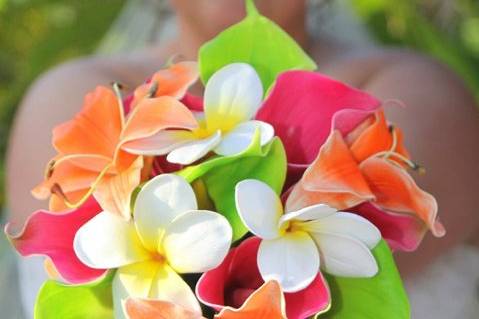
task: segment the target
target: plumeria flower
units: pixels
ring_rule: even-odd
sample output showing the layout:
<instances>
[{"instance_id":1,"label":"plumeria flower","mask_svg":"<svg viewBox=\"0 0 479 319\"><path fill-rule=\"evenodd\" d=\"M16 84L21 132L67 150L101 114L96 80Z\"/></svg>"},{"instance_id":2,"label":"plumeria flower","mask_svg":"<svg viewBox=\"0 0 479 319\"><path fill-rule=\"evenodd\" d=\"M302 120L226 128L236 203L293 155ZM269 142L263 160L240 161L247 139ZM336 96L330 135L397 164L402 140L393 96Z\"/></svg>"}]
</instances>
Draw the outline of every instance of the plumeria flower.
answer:
<instances>
[{"instance_id":1,"label":"plumeria flower","mask_svg":"<svg viewBox=\"0 0 479 319\"><path fill-rule=\"evenodd\" d=\"M260 135L261 145L267 144L274 136L274 130L272 126L262 121L252 120L261 106L263 94L263 89L260 78L256 72L250 65L243 63L233 63L222 68L211 77L205 87L204 104L204 112L198 120L198 128L190 130L167 130L151 136L145 144L145 140L140 144L133 141L125 144L123 148L131 153L146 155L166 155L169 162L187 165L199 160L211 151L219 155L227 156L239 153L247 148L251 143L257 131Z\"/></svg>"},{"instance_id":2,"label":"plumeria flower","mask_svg":"<svg viewBox=\"0 0 479 319\"><path fill-rule=\"evenodd\" d=\"M284 212L280 199L274 191L266 184L257 180L244 180L237 184L235 196L237 210L242 220L251 232L262 239L258 252L257 260L260 273L265 281L272 280L277 280L285 292L295 292L303 289L310 285L317 276L320 268L332 275L350 277L373 277L379 270L375 259L370 250L375 247L381 238L379 230L367 220L355 214L340 212L324 204L318 204L295 211Z\"/></svg>"},{"instance_id":3,"label":"plumeria flower","mask_svg":"<svg viewBox=\"0 0 479 319\"><path fill-rule=\"evenodd\" d=\"M276 281L270 281L265 283L252 293L238 309L229 307L223 308L219 313L214 316L215 319L286 319L285 308L285 302L283 294L279 285ZM130 319L143 319L164 318L187 319L205 319L201 314L189 311L182 307L169 302L154 300L128 299L125 307Z\"/></svg>"},{"instance_id":4,"label":"plumeria flower","mask_svg":"<svg viewBox=\"0 0 479 319\"><path fill-rule=\"evenodd\" d=\"M171 90L161 91L164 96L153 98L144 98L139 100L133 111L127 116L123 107L121 97L111 89L100 86L85 96L83 108L73 119L56 127L53 131L52 143L58 153L48 164L45 180L32 191L33 195L40 200L50 197L50 210L59 211L69 208L76 208L93 195L104 209L122 216L126 219L130 218L130 194L141 181L141 172L144 162L142 156L130 153L124 147L125 143L133 142L137 145L143 145L149 137L170 128L185 129L193 129L197 127L197 123L192 113L174 97L179 96L178 90L184 91L191 81L164 69L164 73L170 74L169 82ZM175 80L174 76L180 77ZM164 83L158 82L160 86Z\"/></svg>"},{"instance_id":5,"label":"plumeria flower","mask_svg":"<svg viewBox=\"0 0 479 319\"><path fill-rule=\"evenodd\" d=\"M232 238L232 228L223 216L211 211L198 210L195 196L192 188L183 178L169 173L155 177L145 184L139 193L135 203L133 220L128 221L106 211L99 214L82 226L77 233L74 240L74 249L81 262L92 268L107 269L118 268L113 281L113 295L116 318L124 318L123 301L129 297L158 299L175 303L191 311L200 312L200 306L189 286L178 274L204 272L217 266L227 254Z\"/></svg>"}]
</instances>

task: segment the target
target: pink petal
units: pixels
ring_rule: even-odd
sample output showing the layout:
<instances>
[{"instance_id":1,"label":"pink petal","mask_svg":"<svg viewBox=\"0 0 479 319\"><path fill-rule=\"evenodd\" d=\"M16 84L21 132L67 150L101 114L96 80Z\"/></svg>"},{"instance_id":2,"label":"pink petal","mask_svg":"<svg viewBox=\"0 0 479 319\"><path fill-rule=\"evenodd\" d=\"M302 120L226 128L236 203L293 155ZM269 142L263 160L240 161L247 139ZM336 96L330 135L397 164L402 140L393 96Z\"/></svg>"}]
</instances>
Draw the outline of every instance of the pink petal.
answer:
<instances>
[{"instance_id":1,"label":"pink petal","mask_svg":"<svg viewBox=\"0 0 479 319\"><path fill-rule=\"evenodd\" d=\"M375 225L380 230L383 237L388 243L392 250L409 251L415 251L422 240L427 230L427 226L418 218L412 215L395 213L383 210L371 203L364 203L352 208L348 209L349 212L355 213L367 219Z\"/></svg>"},{"instance_id":2,"label":"pink petal","mask_svg":"<svg viewBox=\"0 0 479 319\"><path fill-rule=\"evenodd\" d=\"M196 287L196 294L200 301L218 311L222 309L225 305L235 308L239 308L250 295L264 283L259 272L257 264L257 254L261 240L257 237L250 237L241 243L238 247L231 249L228 255L220 266L203 274ZM323 311L329 307L330 299L329 289L326 282L320 273L310 286L303 290L295 293L285 293L287 317L291 319L302 319Z\"/></svg>"},{"instance_id":3,"label":"pink petal","mask_svg":"<svg viewBox=\"0 0 479 319\"><path fill-rule=\"evenodd\" d=\"M320 147L326 140L331 131L333 116L338 112L346 109L374 111L380 106L380 101L368 94L318 73L305 71L289 71L281 74L278 78L270 94L259 111L256 117L259 120L267 122L273 125L276 135L280 137L285 146L289 164L310 164L317 155ZM336 127L341 133L346 134L366 118L367 114L354 113L350 116L341 116L342 124L335 120Z\"/></svg>"},{"instance_id":4,"label":"pink petal","mask_svg":"<svg viewBox=\"0 0 479 319\"><path fill-rule=\"evenodd\" d=\"M331 301L329 288L325 279L321 273L318 273L318 275L314 281L305 289L294 293L285 293L286 307L287 318L292 319L298 319L307 318L325 310L328 309Z\"/></svg>"},{"instance_id":5,"label":"pink petal","mask_svg":"<svg viewBox=\"0 0 479 319\"><path fill-rule=\"evenodd\" d=\"M64 280L70 283L77 284L88 282L97 279L105 273L105 270L93 269L86 266L77 258L73 249L73 239L78 229L89 220L100 212L101 208L92 196L85 204L75 210L63 213L53 213L41 210L33 213L27 221L22 231L17 234L12 233L12 224L5 225L5 232L12 244L22 256L39 255L44 255L49 257Z\"/></svg>"},{"instance_id":6,"label":"pink petal","mask_svg":"<svg viewBox=\"0 0 479 319\"><path fill-rule=\"evenodd\" d=\"M199 112L203 112L203 97L194 95L188 92L187 91L185 95L184 96L180 101L192 111Z\"/></svg>"}]
</instances>

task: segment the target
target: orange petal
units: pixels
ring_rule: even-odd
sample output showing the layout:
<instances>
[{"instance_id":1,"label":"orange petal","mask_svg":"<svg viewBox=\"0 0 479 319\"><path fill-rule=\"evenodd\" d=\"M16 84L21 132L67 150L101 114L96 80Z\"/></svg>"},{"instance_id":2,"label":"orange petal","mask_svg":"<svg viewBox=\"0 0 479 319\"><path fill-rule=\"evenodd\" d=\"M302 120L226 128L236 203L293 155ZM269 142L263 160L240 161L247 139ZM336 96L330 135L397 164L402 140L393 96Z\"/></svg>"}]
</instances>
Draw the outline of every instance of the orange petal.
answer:
<instances>
[{"instance_id":1,"label":"orange petal","mask_svg":"<svg viewBox=\"0 0 479 319\"><path fill-rule=\"evenodd\" d=\"M49 197L53 186L57 184L59 185L64 193L68 193L86 189L94 182L98 175L98 172L93 171L74 165L74 162L70 160L62 160L60 156L54 159L57 163L52 171L48 179L47 179L34 188L32 191L33 196L38 199L45 199Z\"/></svg>"},{"instance_id":2,"label":"orange petal","mask_svg":"<svg viewBox=\"0 0 479 319\"><path fill-rule=\"evenodd\" d=\"M159 300L155 300L135 299L129 298L125 304L125 309L130 319L169 319L173 318L178 319L204 319L204 317L199 314L186 309L185 308L170 302Z\"/></svg>"},{"instance_id":3,"label":"orange petal","mask_svg":"<svg viewBox=\"0 0 479 319\"><path fill-rule=\"evenodd\" d=\"M113 91L105 87L99 86L95 90L86 95L84 102L83 109L71 120L56 127L53 131L53 145L59 153L66 154L100 154L108 157L112 157L114 153L121 133L123 112Z\"/></svg>"},{"instance_id":4,"label":"orange petal","mask_svg":"<svg viewBox=\"0 0 479 319\"><path fill-rule=\"evenodd\" d=\"M151 81L140 86L134 91L134 98L131 105L135 107L144 97L148 95L154 84L158 87L154 93L153 97L170 96L180 100L185 95L187 88L197 80L199 76L197 62L184 61L172 65L167 69L161 70L155 73L151 79Z\"/></svg>"},{"instance_id":5,"label":"orange petal","mask_svg":"<svg viewBox=\"0 0 479 319\"><path fill-rule=\"evenodd\" d=\"M287 210L295 210L318 203L324 203L329 205L338 209L342 209L354 206L364 201L373 199L374 197L356 162L346 144L339 131L334 130L331 134L326 142L321 148L317 158L306 171L299 183L295 185L287 201Z\"/></svg>"},{"instance_id":6,"label":"orange petal","mask_svg":"<svg viewBox=\"0 0 479 319\"><path fill-rule=\"evenodd\" d=\"M215 316L215 319L247 319L251 318L260 319L286 319L285 310L285 303L284 296L281 290L279 283L273 280L265 283L248 297L240 309L235 309L228 307L224 307L219 314Z\"/></svg>"},{"instance_id":7,"label":"orange petal","mask_svg":"<svg viewBox=\"0 0 479 319\"><path fill-rule=\"evenodd\" d=\"M346 140L356 161L361 162L371 156L379 152L390 150L393 144L393 136L389 128L383 111L377 111L374 116L374 122L372 117L368 118L347 136ZM409 156L403 144L403 136L402 131L398 128L394 127L395 133L397 137L397 142L394 151L408 158Z\"/></svg>"},{"instance_id":8,"label":"orange petal","mask_svg":"<svg viewBox=\"0 0 479 319\"><path fill-rule=\"evenodd\" d=\"M436 220L437 214L437 203L434 197L428 193L420 189L406 170L392 163L387 160L375 157L372 157L361 163L360 168L363 173L376 197L376 204L384 209L400 213L412 214L420 218L431 230L434 235L438 237L445 235L445 228Z\"/></svg>"},{"instance_id":9,"label":"orange petal","mask_svg":"<svg viewBox=\"0 0 479 319\"><path fill-rule=\"evenodd\" d=\"M105 176L98 184L93 194L95 198L103 209L112 213L118 214L126 219L131 219L130 209L131 195L134 189L140 184L141 176L141 170L143 166L143 157L138 157L129 168L113 176Z\"/></svg>"},{"instance_id":10,"label":"orange petal","mask_svg":"<svg viewBox=\"0 0 479 319\"><path fill-rule=\"evenodd\" d=\"M64 198L58 195L54 194L52 194L50 198L49 205L49 210L52 212L63 212L67 210L68 210L72 209L66 205ZM75 203L81 200L88 193L89 189L87 187L86 189L82 189L77 191L65 193L64 195L70 202Z\"/></svg>"}]
</instances>

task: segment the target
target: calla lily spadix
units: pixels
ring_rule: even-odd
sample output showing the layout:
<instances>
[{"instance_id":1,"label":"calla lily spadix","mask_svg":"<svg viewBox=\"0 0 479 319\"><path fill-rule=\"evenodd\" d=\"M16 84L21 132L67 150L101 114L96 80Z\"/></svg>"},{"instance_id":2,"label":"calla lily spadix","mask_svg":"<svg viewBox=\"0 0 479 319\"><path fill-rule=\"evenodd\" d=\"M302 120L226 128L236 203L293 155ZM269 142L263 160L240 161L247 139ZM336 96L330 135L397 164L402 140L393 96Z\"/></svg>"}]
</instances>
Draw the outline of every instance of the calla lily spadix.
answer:
<instances>
[{"instance_id":1,"label":"calla lily spadix","mask_svg":"<svg viewBox=\"0 0 479 319\"><path fill-rule=\"evenodd\" d=\"M195 196L192 188L184 179L176 175L164 174L154 178L144 185L135 202L133 220L127 221L116 215L105 211L97 215L80 228L74 239L74 248L77 255L84 264L92 268L109 269L118 268L113 281L113 297L116 318L125 318L123 303L128 297L157 299L172 302L195 312L200 312L200 306L189 286L178 274L203 272L213 268L222 262L230 247L232 236L231 226L223 216L211 211L198 210Z\"/></svg>"},{"instance_id":2,"label":"calla lily spadix","mask_svg":"<svg viewBox=\"0 0 479 319\"><path fill-rule=\"evenodd\" d=\"M313 282L321 268L328 273L336 276L351 277L373 277L378 271L378 267L375 259L370 250L374 248L381 239L381 234L375 226L365 219L357 215L345 212L339 212L335 209L323 204L319 204L303 208L296 211L284 212L280 199L277 195L269 186L258 180L245 180L237 184L235 197L237 209L242 220L251 232L262 239L258 252L257 260L260 273L265 281L272 280L277 280L285 292L295 292L303 289Z\"/></svg>"},{"instance_id":3,"label":"calla lily spadix","mask_svg":"<svg viewBox=\"0 0 479 319\"><path fill-rule=\"evenodd\" d=\"M187 165L199 160L211 151L219 155L227 156L237 154L246 149L252 143L255 132L259 130L261 138L261 145L267 144L274 136L274 129L270 124L253 119L262 104L263 90L260 78L254 69L250 65L243 63L234 63L226 66L215 73L206 84L204 98L204 114L198 115L198 127L194 129L181 130L173 129L160 132L139 143L132 141L125 144L122 148L131 153L143 155L167 155L167 160L172 163Z\"/></svg>"}]
</instances>

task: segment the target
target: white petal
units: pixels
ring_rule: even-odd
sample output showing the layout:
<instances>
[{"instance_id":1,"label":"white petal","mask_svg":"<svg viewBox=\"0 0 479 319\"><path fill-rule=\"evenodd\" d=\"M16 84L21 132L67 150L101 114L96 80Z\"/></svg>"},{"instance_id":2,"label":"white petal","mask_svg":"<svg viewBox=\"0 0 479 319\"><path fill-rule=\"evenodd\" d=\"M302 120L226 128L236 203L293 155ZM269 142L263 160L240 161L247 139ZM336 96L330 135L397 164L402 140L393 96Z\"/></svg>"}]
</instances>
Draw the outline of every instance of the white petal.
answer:
<instances>
[{"instance_id":1,"label":"white petal","mask_svg":"<svg viewBox=\"0 0 479 319\"><path fill-rule=\"evenodd\" d=\"M84 264L92 268L103 269L110 269L149 259L150 257L148 253L143 246L136 232L133 222L126 221L119 216L108 212L101 212L90 220L79 229L76 234L74 240L74 249L77 256Z\"/></svg>"},{"instance_id":2,"label":"white petal","mask_svg":"<svg viewBox=\"0 0 479 319\"><path fill-rule=\"evenodd\" d=\"M258 180L248 179L240 182L236 185L235 194L236 208L241 219L247 228L254 234L264 239L272 239L277 238L280 234L278 225L279 220L283 213L282 204L277 194L266 184Z\"/></svg>"},{"instance_id":3,"label":"white petal","mask_svg":"<svg viewBox=\"0 0 479 319\"><path fill-rule=\"evenodd\" d=\"M134 154L151 156L152 155L164 155L186 143L193 141L195 139L193 135L190 131L182 130L163 130L152 136L127 142L121 146L122 149L130 153Z\"/></svg>"},{"instance_id":4,"label":"white petal","mask_svg":"<svg viewBox=\"0 0 479 319\"><path fill-rule=\"evenodd\" d=\"M377 245L381 239L381 233L373 224L366 219L355 214L344 212L338 212L338 213L316 221L306 223L304 227L307 232L320 232L333 233L352 237L360 241L366 245L371 249Z\"/></svg>"},{"instance_id":5,"label":"white petal","mask_svg":"<svg viewBox=\"0 0 479 319\"><path fill-rule=\"evenodd\" d=\"M265 281L272 280L277 280L285 292L294 292L299 291L305 288L312 282L319 272L320 261L318 251L313 239L305 232L289 232L279 238L271 240L263 240L260 245L258 253L258 265L260 273Z\"/></svg>"},{"instance_id":6,"label":"white petal","mask_svg":"<svg viewBox=\"0 0 479 319\"><path fill-rule=\"evenodd\" d=\"M374 257L366 245L354 238L343 235L328 233L310 233L318 246L320 251L323 269L330 274L345 277L374 277L378 271L378 267Z\"/></svg>"},{"instance_id":7,"label":"white petal","mask_svg":"<svg viewBox=\"0 0 479 319\"><path fill-rule=\"evenodd\" d=\"M252 142L255 135L256 130L260 130L260 141L261 145L264 145L271 141L274 136L274 128L270 124L260 121L249 121L239 124L231 131L224 136L221 142L214 151L220 155L227 156L237 154L247 149Z\"/></svg>"},{"instance_id":8,"label":"white petal","mask_svg":"<svg viewBox=\"0 0 479 319\"><path fill-rule=\"evenodd\" d=\"M289 212L285 214L280 218L279 223L280 228L283 228L285 223L290 222L288 221L294 220L305 221L316 220L330 216L337 213L336 209L324 204L317 204L315 205L309 206L296 211Z\"/></svg>"},{"instance_id":9,"label":"white petal","mask_svg":"<svg viewBox=\"0 0 479 319\"><path fill-rule=\"evenodd\" d=\"M233 63L224 67L211 76L206 85L204 98L206 122L209 129L220 129L227 130L231 129L240 123L250 120L254 116L261 105L263 93L263 89L261 81L257 73L250 65L243 63Z\"/></svg>"},{"instance_id":10,"label":"white petal","mask_svg":"<svg viewBox=\"0 0 479 319\"><path fill-rule=\"evenodd\" d=\"M171 174L162 174L153 178L143 186L136 199L134 210L134 218L136 227L139 235L143 243L150 251L154 251L158 249L160 239L167 227L175 217L187 211L197 209L197 201L193 190L189 183L183 178L177 175Z\"/></svg>"},{"instance_id":11,"label":"white petal","mask_svg":"<svg viewBox=\"0 0 479 319\"><path fill-rule=\"evenodd\" d=\"M221 139L221 133L219 130L208 138L195 140L184 144L170 152L167 157L167 160L171 163L175 163L184 165L188 165L200 159L213 149L220 143Z\"/></svg>"},{"instance_id":12,"label":"white petal","mask_svg":"<svg viewBox=\"0 0 479 319\"><path fill-rule=\"evenodd\" d=\"M214 212L202 210L203 211L190 211L179 216L171 223L166 232L162 245L168 263L179 273L197 273L206 271L216 267L222 262L230 247L232 238L232 229L226 218L219 214Z\"/></svg>"},{"instance_id":13,"label":"white petal","mask_svg":"<svg viewBox=\"0 0 479 319\"><path fill-rule=\"evenodd\" d=\"M116 319L128 318L125 314L123 305L128 297L150 299L157 299L172 302L195 312L200 312L200 308L199 304L190 288L183 279L172 270L167 264L156 261L150 261L139 263L119 268L115 275L112 286L115 315Z\"/></svg>"}]
</instances>

